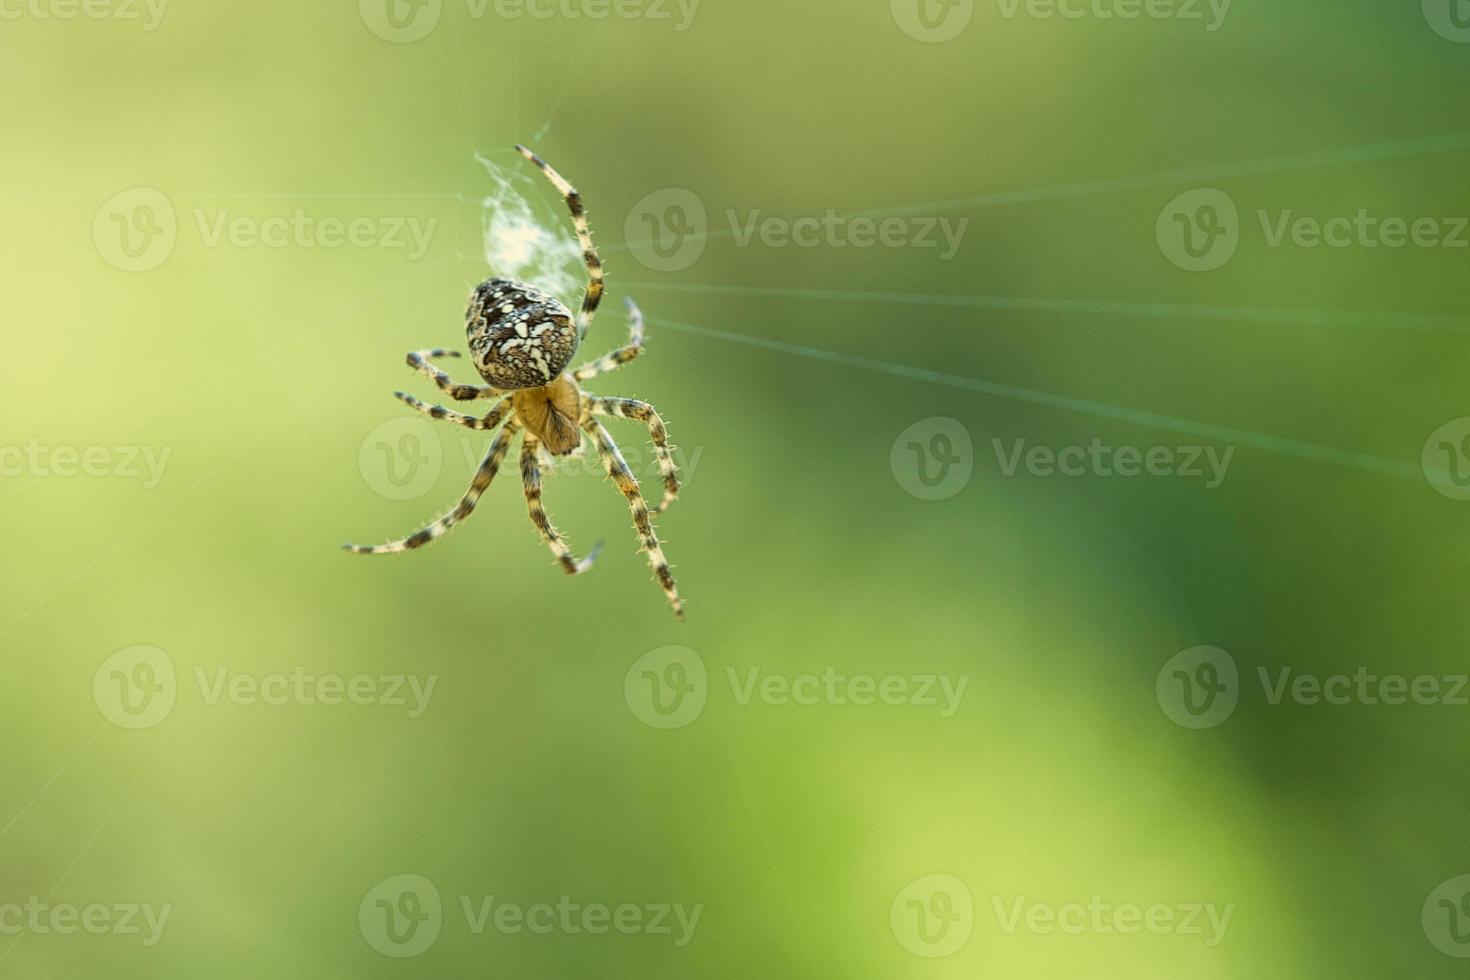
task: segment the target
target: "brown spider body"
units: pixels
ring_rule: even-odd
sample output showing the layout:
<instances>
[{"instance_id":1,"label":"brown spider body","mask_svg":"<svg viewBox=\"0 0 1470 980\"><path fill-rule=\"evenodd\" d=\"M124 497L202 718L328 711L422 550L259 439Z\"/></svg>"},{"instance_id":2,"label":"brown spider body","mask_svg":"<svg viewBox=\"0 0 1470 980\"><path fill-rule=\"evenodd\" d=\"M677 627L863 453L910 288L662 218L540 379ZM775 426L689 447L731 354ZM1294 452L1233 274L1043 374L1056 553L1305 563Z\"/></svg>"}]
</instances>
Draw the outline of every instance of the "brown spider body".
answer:
<instances>
[{"instance_id":1,"label":"brown spider body","mask_svg":"<svg viewBox=\"0 0 1470 980\"><path fill-rule=\"evenodd\" d=\"M548 385L515 391L511 396L514 411L529 433L539 440L552 456L569 455L580 446L582 437L581 423L582 401L580 389L570 375L564 374Z\"/></svg>"},{"instance_id":2,"label":"brown spider body","mask_svg":"<svg viewBox=\"0 0 1470 980\"><path fill-rule=\"evenodd\" d=\"M643 350L643 318L636 305L629 299L630 333L628 344L571 371L567 370L593 320L604 291L603 271L579 192L528 149L516 149L543 172L563 196L571 214L590 278L578 316L554 297L526 283L504 278L490 279L475 289L466 317L467 343L476 368L488 385L459 384L432 363L436 358L460 356L455 350L433 349L410 353L406 361L457 402L493 398L495 405L483 418L462 414L397 391L394 396L424 415L479 431L498 431L467 492L453 510L408 537L377 546L346 545L348 552L373 555L409 552L427 546L469 517L497 474L516 435L522 435L520 467L529 517L561 566L569 574L577 575L592 567L598 548L579 560L551 522L542 503L541 448L555 457L571 454L588 436L619 492L626 498L641 547L676 616L683 617L683 605L651 519L678 497L679 481L664 422L652 405L634 399L585 395L579 383L615 370L635 359ZM655 509L649 507L623 455L597 415L629 419L647 426L664 484L663 498Z\"/></svg>"}]
</instances>

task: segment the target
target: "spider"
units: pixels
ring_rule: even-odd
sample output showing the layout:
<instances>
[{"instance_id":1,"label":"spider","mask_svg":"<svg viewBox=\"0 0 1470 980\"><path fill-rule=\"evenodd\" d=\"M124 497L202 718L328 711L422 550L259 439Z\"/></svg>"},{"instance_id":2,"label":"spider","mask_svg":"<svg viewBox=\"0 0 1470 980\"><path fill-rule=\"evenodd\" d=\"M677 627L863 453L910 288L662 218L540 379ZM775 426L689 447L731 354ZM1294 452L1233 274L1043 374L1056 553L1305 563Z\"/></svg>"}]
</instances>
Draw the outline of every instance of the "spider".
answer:
<instances>
[{"instance_id":1,"label":"spider","mask_svg":"<svg viewBox=\"0 0 1470 980\"><path fill-rule=\"evenodd\" d=\"M458 384L431 362L439 358L461 356L457 350L433 349L409 353L406 362L456 401L495 399L496 405L483 417L465 415L397 391L394 396L425 416L481 431L499 430L464 496L453 510L406 538L377 546L345 545L354 554L389 554L415 550L438 539L468 517L494 479L517 433L523 437L519 460L529 517L565 572L573 576L587 571L596 559L600 544L584 558L576 557L548 517L542 503L540 450L559 458L580 450L584 433L595 446L607 472L629 504L633 523L656 577L677 617L684 618L683 604L650 517L661 513L676 499L680 485L664 422L652 405L630 398L598 397L583 392L578 384L618 368L642 354L644 326L641 310L629 298L630 338L626 345L576 369L566 371L592 323L604 291L603 265L595 248L580 194L569 182L526 147L517 145L515 150L541 170L566 200L590 277L578 317L554 297L524 282L492 277L475 288L467 313L466 337L474 365L488 385ZM662 500L651 512L621 451L597 416L613 416L643 422L649 430L663 481Z\"/></svg>"}]
</instances>

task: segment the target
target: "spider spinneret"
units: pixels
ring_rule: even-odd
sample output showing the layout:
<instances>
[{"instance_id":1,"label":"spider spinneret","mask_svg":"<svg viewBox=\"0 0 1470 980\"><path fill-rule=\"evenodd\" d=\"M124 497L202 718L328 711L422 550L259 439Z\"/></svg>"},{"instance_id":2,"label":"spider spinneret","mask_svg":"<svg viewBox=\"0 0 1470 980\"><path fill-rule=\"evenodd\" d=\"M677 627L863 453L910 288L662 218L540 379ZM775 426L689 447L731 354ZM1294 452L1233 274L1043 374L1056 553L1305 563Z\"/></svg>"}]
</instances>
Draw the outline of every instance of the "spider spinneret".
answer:
<instances>
[{"instance_id":1,"label":"spider spinneret","mask_svg":"<svg viewBox=\"0 0 1470 980\"><path fill-rule=\"evenodd\" d=\"M516 434L523 434L520 464L529 517L567 574L580 574L592 566L598 550L579 560L571 551L543 508L539 451L543 448L554 457L575 452L587 435L628 505L641 546L675 614L683 619L683 604L651 520L677 498L679 482L664 422L652 405L632 399L584 395L578 383L613 371L637 357L643 350L643 316L629 299L630 335L628 344L570 372L566 370L590 327L604 291L604 275L579 192L531 151L519 145L515 148L546 175L568 204L588 271L588 285L577 318L558 299L531 285L506 278L491 278L476 288L466 315L467 342L476 368L488 385L460 385L432 363L436 358L460 356L455 350L433 349L409 353L406 362L455 400L496 399L496 405L482 418L465 415L400 392L394 396L424 415L479 431L499 430L470 487L454 510L406 538L376 546L346 545L355 554L387 554L416 550L441 537L471 514L498 472ZM659 507L650 510L618 446L596 416L611 416L639 421L647 427L665 485Z\"/></svg>"}]
</instances>

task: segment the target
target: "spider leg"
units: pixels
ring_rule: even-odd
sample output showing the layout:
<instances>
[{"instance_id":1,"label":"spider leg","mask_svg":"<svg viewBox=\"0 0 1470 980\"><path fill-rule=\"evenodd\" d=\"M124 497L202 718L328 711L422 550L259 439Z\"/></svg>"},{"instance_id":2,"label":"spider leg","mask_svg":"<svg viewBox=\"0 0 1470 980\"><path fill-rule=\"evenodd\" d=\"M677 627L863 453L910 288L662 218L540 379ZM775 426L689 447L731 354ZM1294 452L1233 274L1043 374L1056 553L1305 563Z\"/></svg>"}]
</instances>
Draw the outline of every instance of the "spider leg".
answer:
<instances>
[{"instance_id":1,"label":"spider leg","mask_svg":"<svg viewBox=\"0 0 1470 980\"><path fill-rule=\"evenodd\" d=\"M501 401L482 419L452 411L440 405L430 405L411 395L401 392L394 392L394 396L419 412L433 419L445 420L475 430L494 430L511 412L511 402L508 398Z\"/></svg>"},{"instance_id":2,"label":"spider leg","mask_svg":"<svg viewBox=\"0 0 1470 980\"><path fill-rule=\"evenodd\" d=\"M636 358L643 352L644 324L642 312L633 300L630 298L625 300L629 310L630 328L629 344L605 355L596 361L590 362L575 370L573 375L576 381L584 381L612 371Z\"/></svg>"},{"instance_id":3,"label":"spider leg","mask_svg":"<svg viewBox=\"0 0 1470 980\"><path fill-rule=\"evenodd\" d=\"M680 485L675 462L672 456L666 428L659 414L652 405L635 399L593 396L586 399L593 415L615 416L643 422L648 427L664 484L663 498L653 514L662 514L678 496Z\"/></svg>"},{"instance_id":4,"label":"spider leg","mask_svg":"<svg viewBox=\"0 0 1470 980\"><path fill-rule=\"evenodd\" d=\"M678 594L673 576L651 522L649 510L640 490L638 482L628 466L616 444L601 423L591 416L586 416L583 423L584 430L593 438L608 473L628 501L634 524L655 575L677 617L684 619L683 603Z\"/></svg>"},{"instance_id":5,"label":"spider leg","mask_svg":"<svg viewBox=\"0 0 1470 980\"><path fill-rule=\"evenodd\" d=\"M541 169L564 198L571 214L589 274L589 280L578 321L578 340L584 338L593 321L604 291L604 277L603 266L592 240L588 219L579 193L570 183L532 151L517 143L516 149L525 158Z\"/></svg>"},{"instance_id":6,"label":"spider leg","mask_svg":"<svg viewBox=\"0 0 1470 980\"><path fill-rule=\"evenodd\" d=\"M499 397L503 392L490 386L480 385L467 385L455 383L448 374L429 363L434 359L442 357L460 357L459 351L440 349L430 349L408 353L406 360L408 365L431 380L443 391L455 400L464 401L486 398Z\"/></svg>"},{"instance_id":7,"label":"spider leg","mask_svg":"<svg viewBox=\"0 0 1470 980\"><path fill-rule=\"evenodd\" d=\"M443 536L457 524L471 515L481 497L495 477L513 438L520 427L518 420L512 418L495 438L484 460L475 475L469 488L455 509L407 538L377 546L344 545L345 550L357 554L377 554L400 553L417 549Z\"/></svg>"},{"instance_id":8,"label":"spider leg","mask_svg":"<svg viewBox=\"0 0 1470 980\"><path fill-rule=\"evenodd\" d=\"M523 438L520 460L524 491L530 518L564 570L570 575L577 575L591 568L601 548L600 541L584 559L577 559L550 520L542 504L541 470L538 461L539 440L527 432Z\"/></svg>"}]
</instances>

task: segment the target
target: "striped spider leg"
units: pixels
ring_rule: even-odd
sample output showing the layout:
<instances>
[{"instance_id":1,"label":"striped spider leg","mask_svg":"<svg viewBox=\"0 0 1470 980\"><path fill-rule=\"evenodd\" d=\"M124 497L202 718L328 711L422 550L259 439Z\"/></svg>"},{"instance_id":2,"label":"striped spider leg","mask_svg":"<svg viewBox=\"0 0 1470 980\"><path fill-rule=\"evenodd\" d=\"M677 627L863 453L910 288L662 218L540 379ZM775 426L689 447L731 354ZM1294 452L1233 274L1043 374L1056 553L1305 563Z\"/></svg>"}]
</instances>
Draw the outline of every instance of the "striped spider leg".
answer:
<instances>
[{"instance_id":1,"label":"striped spider leg","mask_svg":"<svg viewBox=\"0 0 1470 980\"><path fill-rule=\"evenodd\" d=\"M440 538L472 514L477 504L496 476L513 439L520 427L519 423L513 416L496 436L484 460L476 472L469 488L454 509L426 527L403 539L376 546L346 545L345 550L355 554L370 555L400 553L418 549Z\"/></svg>"},{"instance_id":2,"label":"striped spider leg","mask_svg":"<svg viewBox=\"0 0 1470 980\"><path fill-rule=\"evenodd\" d=\"M653 514L662 514L677 498L680 488L680 482L664 422L654 407L647 403L630 398L588 396L586 400L591 414L618 417L643 422L649 429L664 486L662 499Z\"/></svg>"},{"instance_id":3,"label":"striped spider leg","mask_svg":"<svg viewBox=\"0 0 1470 980\"><path fill-rule=\"evenodd\" d=\"M584 338L593 321L605 289L605 282L603 266L592 240L589 221L579 192L563 177L532 151L517 143L516 149L520 154L540 169L563 197L572 217L576 234L583 251L583 257L589 273L589 280L577 323L577 335L579 343Z\"/></svg>"},{"instance_id":4,"label":"striped spider leg","mask_svg":"<svg viewBox=\"0 0 1470 980\"><path fill-rule=\"evenodd\" d=\"M636 358L643 352L644 320L641 310L632 299L625 300L629 312L630 334L628 343L623 347L615 350L594 361L589 362L576 369L573 373L574 379L579 382L589 380L603 374L612 372Z\"/></svg>"},{"instance_id":5,"label":"striped spider leg","mask_svg":"<svg viewBox=\"0 0 1470 980\"><path fill-rule=\"evenodd\" d=\"M550 520L542 503L542 488L540 464L538 460L540 441L528 431L523 437L520 464L523 480L523 488L531 521L553 553L561 567L570 575L580 574L591 568L602 546L601 541L595 546L585 559L577 559Z\"/></svg>"},{"instance_id":6,"label":"striped spider leg","mask_svg":"<svg viewBox=\"0 0 1470 980\"><path fill-rule=\"evenodd\" d=\"M443 371L434 366L431 362L438 358L457 358L461 356L459 351L436 348L408 353L406 360L407 364L431 380L443 391L455 400L464 401L504 396L505 392L491 386L457 384Z\"/></svg>"},{"instance_id":7,"label":"striped spider leg","mask_svg":"<svg viewBox=\"0 0 1470 980\"><path fill-rule=\"evenodd\" d=\"M589 409L583 419L582 428L592 439L609 475L628 502L634 525L640 539L641 549L647 554L650 565L676 616L682 620L684 616L683 602L679 596L673 575L651 521L650 512L637 481L614 440Z\"/></svg>"}]
</instances>

